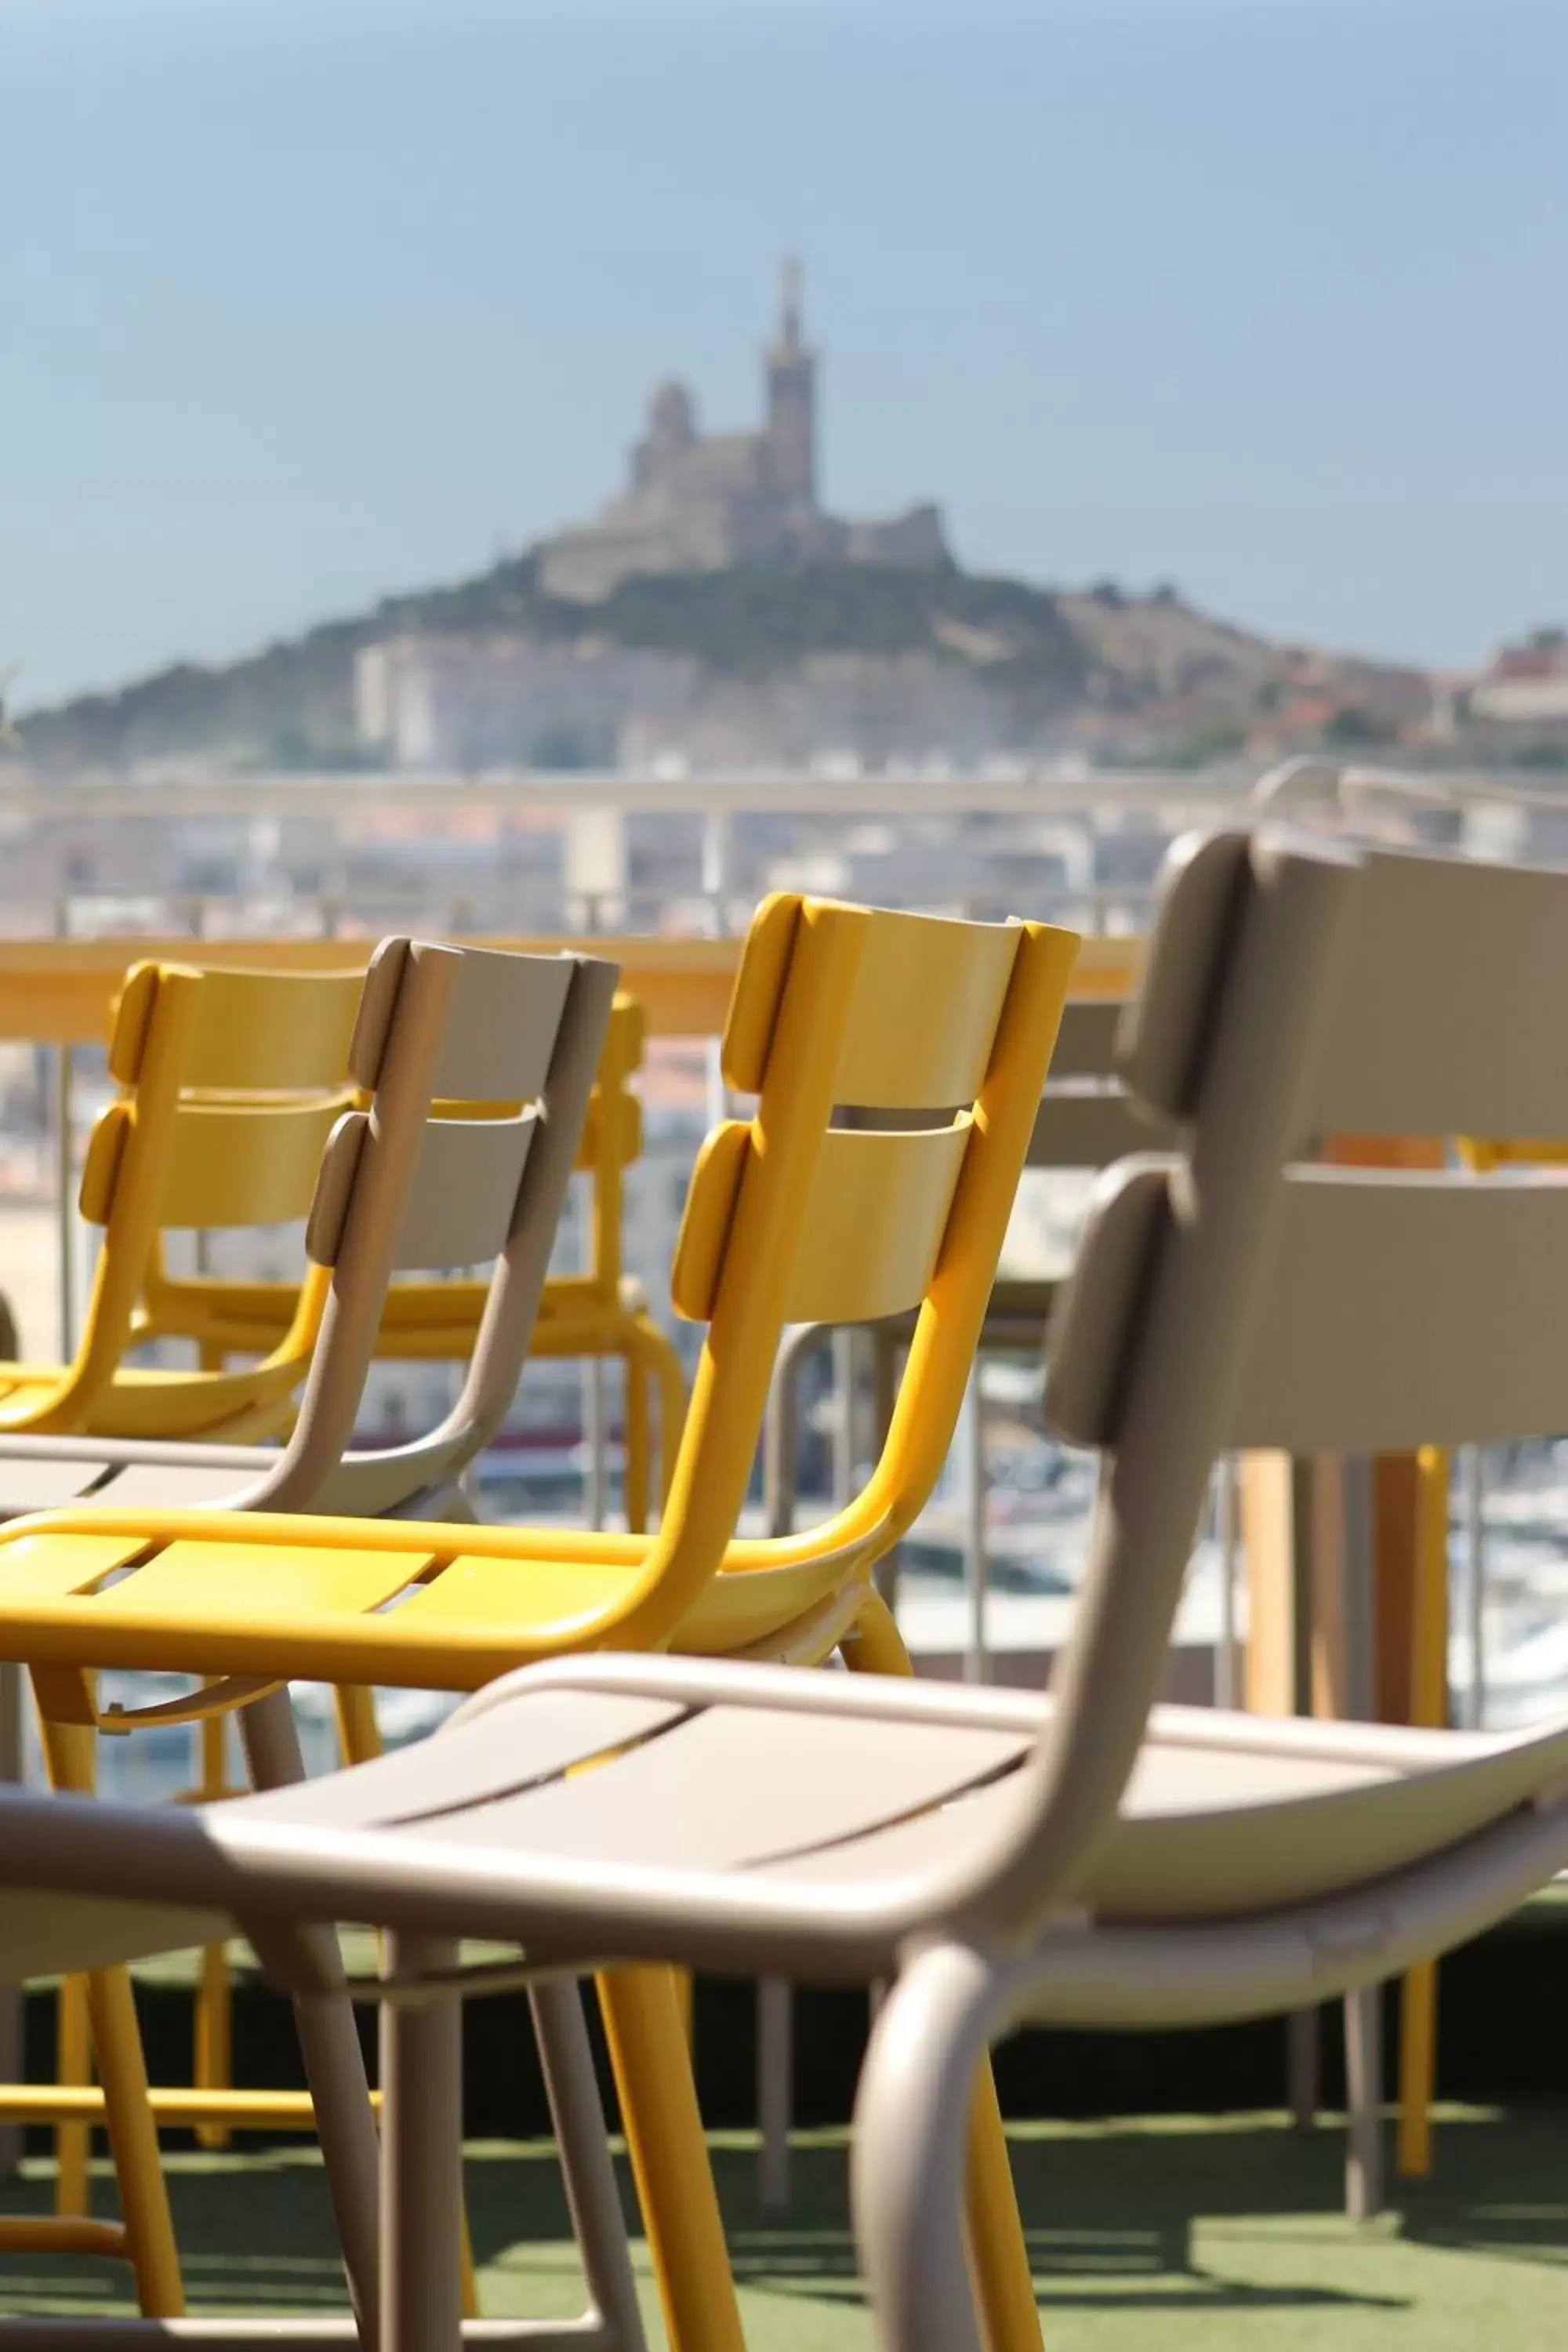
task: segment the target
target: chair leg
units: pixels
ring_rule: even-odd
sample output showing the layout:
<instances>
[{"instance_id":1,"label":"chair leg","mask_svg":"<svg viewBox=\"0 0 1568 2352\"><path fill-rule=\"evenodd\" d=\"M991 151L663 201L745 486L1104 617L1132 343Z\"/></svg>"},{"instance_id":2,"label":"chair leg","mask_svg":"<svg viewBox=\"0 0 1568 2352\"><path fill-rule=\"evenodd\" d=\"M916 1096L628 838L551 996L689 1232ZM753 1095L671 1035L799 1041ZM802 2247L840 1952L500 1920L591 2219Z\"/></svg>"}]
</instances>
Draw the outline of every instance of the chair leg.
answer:
<instances>
[{"instance_id":1,"label":"chair leg","mask_svg":"<svg viewBox=\"0 0 1568 2352\"><path fill-rule=\"evenodd\" d=\"M1430 1961L1410 1970L1404 1979L1400 2013L1400 2106L1397 2149L1398 2168L1403 2177L1426 2177L1433 2168L1431 2105L1435 2089L1437 2005L1437 1969Z\"/></svg>"},{"instance_id":2,"label":"chair leg","mask_svg":"<svg viewBox=\"0 0 1568 2352\"><path fill-rule=\"evenodd\" d=\"M1347 1995L1343 2006L1346 2038L1348 2136L1346 2157L1346 2210L1351 2221L1367 2221L1376 2216L1384 2203L1382 1990L1374 1985Z\"/></svg>"},{"instance_id":3,"label":"chair leg","mask_svg":"<svg viewBox=\"0 0 1568 2352\"><path fill-rule=\"evenodd\" d=\"M155 2319L180 2318L184 2309L183 2284L129 1973L122 1967L90 1973L84 1980L88 2021L104 2096L106 2123L115 2168L130 2258L142 2315ZM90 1795L94 1786L93 1733L83 1727L53 1721L40 1709L42 1738L49 1780L58 1789Z\"/></svg>"},{"instance_id":4,"label":"chair leg","mask_svg":"<svg viewBox=\"0 0 1568 2352\"><path fill-rule=\"evenodd\" d=\"M374 1760L383 1754L383 1745L374 1711L374 1691L363 1686L337 1686L333 1693L341 1750L346 1763L353 1764Z\"/></svg>"},{"instance_id":5,"label":"chair leg","mask_svg":"<svg viewBox=\"0 0 1568 2352\"><path fill-rule=\"evenodd\" d=\"M201 1955L200 1974L196 1990L194 2078L198 2087L228 2089L232 2082L232 1989L226 1946L220 1943L205 1948ZM209 2124L196 2126L197 2145L214 2150L228 2147L233 2135L226 2125Z\"/></svg>"},{"instance_id":6,"label":"chair leg","mask_svg":"<svg viewBox=\"0 0 1568 2352\"><path fill-rule=\"evenodd\" d=\"M379 2223L379 2149L364 2064L349 1994L335 1988L329 1992L296 1996L292 2009L353 2300L370 2341L375 2342ZM258 1790L295 1784L306 1777L289 1694L285 1689L272 1691L245 1707L239 1721L250 1778ZM341 1985L342 1974L334 1937L321 1938L325 1971Z\"/></svg>"},{"instance_id":7,"label":"chair leg","mask_svg":"<svg viewBox=\"0 0 1568 2352\"><path fill-rule=\"evenodd\" d=\"M633 2171L673 2352L743 2352L743 2339L714 2184L695 2095L673 1974L668 1969L642 1967L605 1972L596 1981Z\"/></svg>"},{"instance_id":8,"label":"chair leg","mask_svg":"<svg viewBox=\"0 0 1568 2352\"><path fill-rule=\"evenodd\" d=\"M758 2190L761 2210L771 2217L787 2214L791 2202L790 2133L793 2117L793 1988L785 1979L765 1979L759 1981L757 2011L759 2140ZM763 1430L763 1492L767 1534L777 1538L793 1533L795 1519L800 1383L805 1357L822 1337L819 1326L803 1326L785 1336L775 1359Z\"/></svg>"},{"instance_id":9,"label":"chair leg","mask_svg":"<svg viewBox=\"0 0 1568 2352\"><path fill-rule=\"evenodd\" d=\"M594 2308L611 2329L617 2352L647 2352L626 2229L578 1988L567 1982L549 1981L532 1988L529 1998L570 2211Z\"/></svg>"},{"instance_id":10,"label":"chair leg","mask_svg":"<svg viewBox=\"0 0 1568 2352\"><path fill-rule=\"evenodd\" d=\"M178 2254L149 2095L149 2086L129 1973L118 1969L93 1974L87 1980L89 2011L130 2256L142 2312L147 2317L174 2319L184 2315L184 2298Z\"/></svg>"},{"instance_id":11,"label":"chair leg","mask_svg":"<svg viewBox=\"0 0 1568 2352\"><path fill-rule=\"evenodd\" d=\"M381 2312L380 2352L459 2352L462 2339L461 2070L461 2009L453 1996L422 2003L384 2003L381 2021L383 2092ZM445 1939L389 1934L385 1939L386 1969L410 1973L455 1966L458 1946Z\"/></svg>"},{"instance_id":12,"label":"chair leg","mask_svg":"<svg viewBox=\"0 0 1568 2352\"><path fill-rule=\"evenodd\" d=\"M987 2057L981 2060L973 2087L966 2190L966 2212L969 2251L989 2352L1037 2352L1041 2337L1038 2308L993 2069Z\"/></svg>"},{"instance_id":13,"label":"chair leg","mask_svg":"<svg viewBox=\"0 0 1568 2352\"><path fill-rule=\"evenodd\" d=\"M852 1629L840 1645L845 1664L853 1672L912 1680L913 1666L890 1610L874 1590L869 1590Z\"/></svg>"},{"instance_id":14,"label":"chair leg","mask_svg":"<svg viewBox=\"0 0 1568 2352\"><path fill-rule=\"evenodd\" d=\"M785 1979L768 1978L759 1980L757 2011L758 2053L757 2086L760 2143L758 2187L760 2208L769 2217L786 2215L791 2205L791 2165L790 2131L793 2115L793 1988Z\"/></svg>"},{"instance_id":15,"label":"chair leg","mask_svg":"<svg viewBox=\"0 0 1568 2352\"><path fill-rule=\"evenodd\" d=\"M198 2088L227 2088L232 2081L232 1996L226 1948L221 1942L205 1948L201 1956L201 1971L196 1990L194 2080ZM201 1769L198 1788L204 1801L221 1800L226 1790L226 1718L221 1716L204 1718L199 1727ZM227 2127L219 2124L197 2126L197 2145L212 2150L226 2148L232 2137Z\"/></svg>"},{"instance_id":16,"label":"chair leg","mask_svg":"<svg viewBox=\"0 0 1568 2352\"><path fill-rule=\"evenodd\" d=\"M352 1765L374 1760L385 1751L375 1714L374 1690L363 1686L337 1686L333 1692L341 1750L345 1763ZM478 2290L465 2203L461 2221L462 2305L465 2317L479 2316Z\"/></svg>"},{"instance_id":17,"label":"chair leg","mask_svg":"<svg viewBox=\"0 0 1568 2352\"><path fill-rule=\"evenodd\" d=\"M931 1947L917 1958L884 2000L874 2027L857 2099L851 2163L852 2206L855 2230L884 2352L984 2352L984 2338L971 2284L963 2226L966 2147L973 2149L974 2086L986 2053L998 1990L990 1963L972 1948ZM1031 2305L1030 2322L1036 2348L1041 2339Z\"/></svg>"},{"instance_id":18,"label":"chair leg","mask_svg":"<svg viewBox=\"0 0 1568 2352\"><path fill-rule=\"evenodd\" d=\"M969 2241L991 2352L1037 2352L1040 2335L1031 2264L1014 2185L1003 2124L988 2061L983 2060L973 2096L972 2141L967 2179ZM890 1611L873 1591L841 1652L851 1671L910 1677L913 1668Z\"/></svg>"},{"instance_id":19,"label":"chair leg","mask_svg":"<svg viewBox=\"0 0 1568 2352\"><path fill-rule=\"evenodd\" d=\"M56 2042L56 2076L61 2086L87 2085L90 2078L90 2047L86 1980L75 1975L61 1979L58 1996ZM55 2211L61 2218L86 2217L89 2209L90 2129L87 2123L71 2120L58 2124L53 2133L57 2165Z\"/></svg>"},{"instance_id":20,"label":"chair leg","mask_svg":"<svg viewBox=\"0 0 1568 2352\"><path fill-rule=\"evenodd\" d=\"M1294 2012L1287 2019L1287 2053L1288 2097L1294 2130L1308 2136L1316 2129L1320 2106L1321 2042L1321 2013L1316 2008Z\"/></svg>"}]
</instances>

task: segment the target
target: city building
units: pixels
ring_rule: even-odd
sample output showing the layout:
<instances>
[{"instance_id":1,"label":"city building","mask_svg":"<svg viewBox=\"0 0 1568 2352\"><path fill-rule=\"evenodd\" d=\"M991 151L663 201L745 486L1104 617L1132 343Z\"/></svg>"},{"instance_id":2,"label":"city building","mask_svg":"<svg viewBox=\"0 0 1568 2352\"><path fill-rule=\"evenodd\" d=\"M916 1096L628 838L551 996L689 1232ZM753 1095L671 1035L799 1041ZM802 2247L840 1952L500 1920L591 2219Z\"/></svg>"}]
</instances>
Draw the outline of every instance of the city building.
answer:
<instances>
[{"instance_id":1,"label":"city building","mask_svg":"<svg viewBox=\"0 0 1568 2352\"><path fill-rule=\"evenodd\" d=\"M1568 633L1560 628L1543 628L1533 633L1523 644L1499 647L1487 672L1476 683L1469 693L1469 712L1473 720L1499 722L1504 726L1562 728L1568 723Z\"/></svg>"},{"instance_id":2,"label":"city building","mask_svg":"<svg viewBox=\"0 0 1568 2352\"><path fill-rule=\"evenodd\" d=\"M355 663L355 730L361 745L383 751L398 770L615 767L622 729L632 719L657 729L688 709L697 683L697 665L690 657L581 641L540 639L516 635L458 636L405 634L362 648Z\"/></svg>"}]
</instances>

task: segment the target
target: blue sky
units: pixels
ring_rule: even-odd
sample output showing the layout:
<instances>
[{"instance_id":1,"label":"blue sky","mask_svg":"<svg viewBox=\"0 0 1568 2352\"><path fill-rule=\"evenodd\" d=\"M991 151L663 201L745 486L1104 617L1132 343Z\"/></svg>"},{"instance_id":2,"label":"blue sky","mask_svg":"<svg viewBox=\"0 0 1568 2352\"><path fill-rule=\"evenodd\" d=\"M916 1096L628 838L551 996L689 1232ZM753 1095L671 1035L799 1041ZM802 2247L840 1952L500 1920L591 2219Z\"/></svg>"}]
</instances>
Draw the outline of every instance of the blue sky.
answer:
<instances>
[{"instance_id":1,"label":"blue sky","mask_svg":"<svg viewBox=\"0 0 1568 2352\"><path fill-rule=\"evenodd\" d=\"M712 425L751 422L778 256L805 257L809 329L825 350L824 486L851 513L940 496L963 561L1052 582L1172 580L1209 608L1279 635L1443 664L1473 663L1498 636L1568 613L1568 7L1531 0L0 0L0 660L24 658L23 705L184 657L222 658L391 590L457 576L596 504L616 480L651 382L680 372Z\"/></svg>"}]
</instances>

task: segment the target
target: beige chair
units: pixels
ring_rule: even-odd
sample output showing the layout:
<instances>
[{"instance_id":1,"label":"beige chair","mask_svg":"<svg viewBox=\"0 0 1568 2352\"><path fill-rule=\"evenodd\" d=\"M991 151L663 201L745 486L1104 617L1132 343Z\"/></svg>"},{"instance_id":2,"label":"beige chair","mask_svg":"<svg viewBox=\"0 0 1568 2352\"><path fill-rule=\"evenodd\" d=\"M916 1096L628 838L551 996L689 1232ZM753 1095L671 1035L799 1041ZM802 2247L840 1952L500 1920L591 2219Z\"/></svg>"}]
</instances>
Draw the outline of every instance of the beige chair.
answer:
<instances>
[{"instance_id":1,"label":"beige chair","mask_svg":"<svg viewBox=\"0 0 1568 2352\"><path fill-rule=\"evenodd\" d=\"M516 1975L543 1986L608 1958L893 1982L876 2024L857 2107L854 2218L886 2352L981 2352L963 2231L966 2130L977 2066L989 2042L1026 2019L1130 2029L1278 2013L1378 1982L1484 1928L1568 1864L1568 1723L1510 1738L1263 1718L1152 1705L1212 1460L1228 1446L1357 1452L1552 1431L1560 1422L1568 1354L1554 1273L1568 1269L1568 1180L1392 1175L1302 1164L1321 1130L1556 1133L1568 1127L1558 1012L1568 971L1568 876L1345 852L1270 834L1217 835L1177 853L1143 990L1122 1039L1131 1085L1188 1136L1183 1155L1126 1161L1103 1181L1053 1342L1047 1406L1063 1435L1106 1451L1101 1503L1081 1606L1050 1699L679 1658L582 1657L525 1670L477 1695L426 1748L208 1813L153 1816L24 1794L0 1800L5 1964L12 1974L206 1936L234 1915L303 2002L330 1984L310 1925L349 1918L386 1929L382 2345L390 2352L448 2352L459 2341L458 2018L461 1990L510 1971L460 1972L459 1934L517 1944Z\"/></svg>"},{"instance_id":2,"label":"beige chair","mask_svg":"<svg viewBox=\"0 0 1568 2352\"><path fill-rule=\"evenodd\" d=\"M510 1036L511 1059L530 1084L509 1118L460 1108L467 1079L449 1045L440 1072L454 1110L420 1147L418 1124L392 1125L385 1107L354 1114L334 1138L327 1173L336 1192L331 1206L319 1195L308 1251L317 1261L328 1217L346 1223L352 1189L354 1217L378 1242L337 1263L296 1422L283 1448L76 1437L0 1437L0 1520L73 1499L262 1511L316 1511L357 1516L464 1517L461 1475L496 1434L517 1391L614 999L618 967L596 958L530 956L388 940L378 946L365 979L350 1074L367 1091L379 1086L378 1044L408 1018L399 992L405 973L421 970L408 1003L437 1003L429 973L448 968L457 992L453 1014L480 1059ZM445 1246L441 1222L463 1223L449 1189L458 1181L505 1193L513 1213L489 1281L460 1393L442 1423L420 1437L385 1448L353 1450L351 1440L393 1273ZM404 1202L420 1160L416 1198Z\"/></svg>"}]
</instances>

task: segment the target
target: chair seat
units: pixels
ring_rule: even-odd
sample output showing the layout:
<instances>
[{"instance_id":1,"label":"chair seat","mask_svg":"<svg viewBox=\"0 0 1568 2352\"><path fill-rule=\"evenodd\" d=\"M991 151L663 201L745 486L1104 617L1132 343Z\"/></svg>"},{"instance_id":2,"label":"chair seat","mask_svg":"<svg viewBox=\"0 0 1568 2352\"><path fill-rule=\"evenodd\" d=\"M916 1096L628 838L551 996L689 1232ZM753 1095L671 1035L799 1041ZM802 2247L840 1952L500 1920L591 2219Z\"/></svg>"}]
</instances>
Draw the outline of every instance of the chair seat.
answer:
<instances>
[{"instance_id":1,"label":"chair seat","mask_svg":"<svg viewBox=\"0 0 1568 2352\"><path fill-rule=\"evenodd\" d=\"M1369 1883L1447 1847L1531 1800L1568 1770L1568 1730L1479 1744L1461 1735L1406 1733L1392 1727L1313 1724L1298 1741L1263 1717L1173 1709L1157 1712L1122 1803L1117 1827L1078 1895L1100 1919L1132 1922L1196 1922L1310 1904ZM954 1789L945 1810L923 1811L790 1864L791 1874L816 1885L921 1868L999 1829L1015 1793L1005 1777L985 1789Z\"/></svg>"},{"instance_id":2,"label":"chair seat","mask_svg":"<svg viewBox=\"0 0 1568 2352\"><path fill-rule=\"evenodd\" d=\"M402 1360L458 1360L471 1352L489 1287L479 1282L455 1281L449 1283L395 1286L389 1292L377 1345L379 1354ZM596 1351L627 1322L647 1317L648 1303L645 1287L633 1277L624 1277L612 1296L577 1278L568 1277L548 1282L538 1304L529 1352L559 1356ZM274 1345L281 1327L270 1336Z\"/></svg>"},{"instance_id":3,"label":"chair seat","mask_svg":"<svg viewBox=\"0 0 1568 2352\"><path fill-rule=\"evenodd\" d=\"M93 1500L123 1507L201 1508L237 1507L245 1491L278 1460L275 1449L255 1448L254 1465L237 1470L232 1464L201 1465L132 1464L113 1466L104 1483L93 1490ZM0 1496L5 1493L5 1482L0 1479Z\"/></svg>"},{"instance_id":4,"label":"chair seat","mask_svg":"<svg viewBox=\"0 0 1568 2352\"><path fill-rule=\"evenodd\" d=\"M0 1979L211 1938L226 1911L263 1918L275 1905L376 1925L425 1919L571 1963L637 1956L832 1976L886 1974L921 1918L929 1867L978 1855L1012 1803L1046 1704L1008 1695L692 1660L604 1657L555 1662L488 1688L437 1736L359 1769L209 1809L132 1809L0 1792ZM1029 1957L1024 2011L1079 2022L1147 2024L1268 2011L1332 1994L1477 1932L1568 1862L1568 1724L1508 1738L1292 1721L1160 1708L1112 1834L1068 1914L1046 1927Z\"/></svg>"},{"instance_id":5,"label":"chair seat","mask_svg":"<svg viewBox=\"0 0 1568 2352\"><path fill-rule=\"evenodd\" d=\"M0 1523L82 1499L130 1507L211 1508L238 1505L250 1486L279 1459L275 1449L188 1446L188 1453L211 1452L215 1460L143 1461L124 1458L128 1441L95 1453L90 1441L35 1439L12 1438L0 1439Z\"/></svg>"},{"instance_id":6,"label":"chair seat","mask_svg":"<svg viewBox=\"0 0 1568 2352\"><path fill-rule=\"evenodd\" d=\"M119 1508L172 1510L252 1508L255 1490L279 1462L276 1446L150 1445L151 1459L136 1459L134 1440L95 1453L90 1440L33 1440L0 1437L0 1523L79 1499ZM422 1454L389 1450L349 1454L321 1479L311 1507L323 1514L359 1517L375 1516L407 1506L432 1490L439 1492L446 1457L436 1448ZM159 1459L181 1452L195 1459Z\"/></svg>"},{"instance_id":7,"label":"chair seat","mask_svg":"<svg viewBox=\"0 0 1568 2352\"><path fill-rule=\"evenodd\" d=\"M608 1537L601 1557L552 1558L550 1530L538 1533L539 1557L527 1557L528 1531L515 1529L516 1556L497 1558L464 1553L464 1528L431 1527L427 1551L378 1542L377 1523L363 1522L362 1544L186 1537L149 1551L145 1535L21 1533L0 1552L0 1628L27 1629L26 1655L85 1665L366 1680L392 1685L472 1690L519 1664L572 1648L574 1627L612 1607L637 1571L644 1539ZM843 1549L826 1558L724 1573L710 1580L675 1638L682 1652L730 1656L795 1631L855 1564ZM172 1506L186 1497L155 1493L161 1473L152 1467L109 1491L112 1500Z\"/></svg>"},{"instance_id":8,"label":"chair seat","mask_svg":"<svg viewBox=\"0 0 1568 2352\"><path fill-rule=\"evenodd\" d=\"M0 1519L7 1520L92 1496L101 1487L110 1470L107 1459L81 1456L74 1446L68 1454L56 1458L46 1452L34 1460L23 1455L0 1459ZM8 1443L19 1445L26 1441L12 1438Z\"/></svg>"},{"instance_id":9,"label":"chair seat","mask_svg":"<svg viewBox=\"0 0 1568 2352\"><path fill-rule=\"evenodd\" d=\"M690 1703L706 1670L607 1661L596 1686L594 1662L547 1669L486 1694L431 1743L325 1781L244 1801L230 1818L407 1832L411 1867L425 1837L494 1867L505 1858L696 1874L703 1880L741 1872L757 1895L799 1893L803 1919L826 1890L893 1888L930 1866L976 1850L1018 1801L1017 1771L1038 1735L1046 1701L859 1681L797 1707L780 1669L720 1668L713 1704ZM1296 1721L1173 1707L1157 1709L1113 1834L1077 1897L1100 1922L1199 1925L1309 1905L1384 1880L1556 1791L1568 1773L1568 1725L1508 1738ZM741 1704L751 1688L768 1704Z\"/></svg>"},{"instance_id":10,"label":"chair seat","mask_svg":"<svg viewBox=\"0 0 1568 2352\"><path fill-rule=\"evenodd\" d=\"M537 1351L542 1334L552 1340L579 1327L586 1329L611 1320L643 1318L648 1314L648 1297L645 1285L634 1276L620 1276L613 1294L582 1278L568 1276L548 1283L540 1301L533 1344Z\"/></svg>"},{"instance_id":11,"label":"chair seat","mask_svg":"<svg viewBox=\"0 0 1568 2352\"><path fill-rule=\"evenodd\" d=\"M0 1370L0 1425L14 1419L19 1420L46 1408L60 1389L67 1377L67 1367L9 1363Z\"/></svg>"},{"instance_id":12,"label":"chair seat","mask_svg":"<svg viewBox=\"0 0 1568 2352\"><path fill-rule=\"evenodd\" d=\"M293 1396L305 1370L302 1364L286 1368L257 1368L247 1372L205 1372L188 1369L121 1367L98 1400L89 1419L92 1435L159 1440L220 1434L231 1425L242 1425L246 1433L265 1434L288 1422L293 1412ZM21 1429L50 1408L67 1380L67 1368L9 1363L0 1369L0 1429Z\"/></svg>"}]
</instances>

